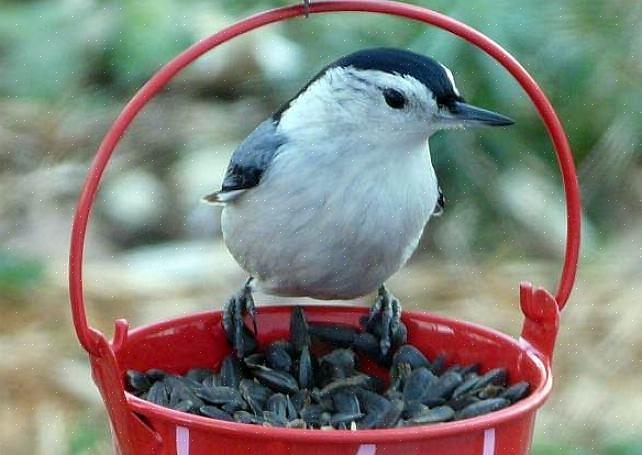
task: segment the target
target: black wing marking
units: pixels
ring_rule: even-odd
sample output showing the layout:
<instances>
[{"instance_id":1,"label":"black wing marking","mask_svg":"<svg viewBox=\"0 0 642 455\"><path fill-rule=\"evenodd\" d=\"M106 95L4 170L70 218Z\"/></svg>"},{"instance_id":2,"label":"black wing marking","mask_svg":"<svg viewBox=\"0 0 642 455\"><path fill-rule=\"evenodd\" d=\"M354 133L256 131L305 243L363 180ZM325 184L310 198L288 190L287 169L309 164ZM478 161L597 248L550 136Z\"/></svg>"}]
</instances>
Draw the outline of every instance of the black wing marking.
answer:
<instances>
[{"instance_id":1,"label":"black wing marking","mask_svg":"<svg viewBox=\"0 0 642 455\"><path fill-rule=\"evenodd\" d=\"M239 146L231 157L222 186L221 190L217 192L204 197L207 202L222 203L233 199L244 191L258 185L263 174L270 164L279 149L285 142L285 136L277 132L277 123L272 119L268 119L260 124Z\"/></svg>"},{"instance_id":2,"label":"black wing marking","mask_svg":"<svg viewBox=\"0 0 642 455\"><path fill-rule=\"evenodd\" d=\"M440 186L438 186L438 199L434 210L432 216L439 216L443 213L445 205L446 200L444 196L443 192Z\"/></svg>"}]
</instances>

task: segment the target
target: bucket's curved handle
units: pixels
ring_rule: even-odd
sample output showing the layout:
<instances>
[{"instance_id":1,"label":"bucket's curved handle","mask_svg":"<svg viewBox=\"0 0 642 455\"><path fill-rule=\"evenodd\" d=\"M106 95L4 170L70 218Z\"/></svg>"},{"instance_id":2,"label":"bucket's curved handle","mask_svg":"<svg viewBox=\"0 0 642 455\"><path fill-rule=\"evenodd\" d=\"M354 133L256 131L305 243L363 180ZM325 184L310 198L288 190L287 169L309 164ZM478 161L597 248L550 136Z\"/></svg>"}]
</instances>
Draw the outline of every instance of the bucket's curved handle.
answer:
<instances>
[{"instance_id":1,"label":"bucket's curved handle","mask_svg":"<svg viewBox=\"0 0 642 455\"><path fill-rule=\"evenodd\" d=\"M562 309L567 301L574 282L579 252L580 234L580 200L578 183L571 151L564 129L550 102L535 81L516 59L495 42L478 31L456 20L437 12L413 5L385 0L332 0L315 2L310 5L310 13L354 11L381 13L420 21L445 30L471 43L492 57L512 74L531 99L544 123L554 146L562 176L566 199L567 221L567 239L564 263L555 299L557 309ZM84 244L89 216L102 175L115 148L133 120L146 104L178 73L203 54L222 43L264 25L305 14L303 6L299 5L279 8L249 17L193 45L160 69L136 94L119 115L103 140L93 161L79 199L73 222L69 263L69 275L70 297L74 323L79 341L90 354L98 355L99 338L103 335L88 325L83 295L82 272Z\"/></svg>"}]
</instances>

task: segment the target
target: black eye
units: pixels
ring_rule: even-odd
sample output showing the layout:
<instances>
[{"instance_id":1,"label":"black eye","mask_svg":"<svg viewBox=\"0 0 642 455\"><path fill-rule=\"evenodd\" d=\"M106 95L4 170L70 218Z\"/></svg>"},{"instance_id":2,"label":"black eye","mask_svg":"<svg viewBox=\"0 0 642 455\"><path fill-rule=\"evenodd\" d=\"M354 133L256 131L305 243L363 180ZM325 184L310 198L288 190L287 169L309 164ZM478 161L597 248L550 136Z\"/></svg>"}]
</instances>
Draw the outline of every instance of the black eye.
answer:
<instances>
[{"instance_id":1,"label":"black eye","mask_svg":"<svg viewBox=\"0 0 642 455\"><path fill-rule=\"evenodd\" d=\"M386 102L391 108L398 109L402 109L405 105L407 101L404 95L400 92L394 89L387 88L383 90L384 98Z\"/></svg>"}]
</instances>

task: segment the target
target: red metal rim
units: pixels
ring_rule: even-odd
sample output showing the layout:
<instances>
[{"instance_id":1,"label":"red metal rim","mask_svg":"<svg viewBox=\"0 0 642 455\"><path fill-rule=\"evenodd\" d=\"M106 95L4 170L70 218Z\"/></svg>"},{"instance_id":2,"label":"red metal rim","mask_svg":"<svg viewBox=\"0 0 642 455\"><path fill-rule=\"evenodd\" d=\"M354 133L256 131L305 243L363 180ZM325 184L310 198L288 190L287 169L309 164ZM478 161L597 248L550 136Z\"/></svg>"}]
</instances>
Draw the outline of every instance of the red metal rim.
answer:
<instances>
[{"instance_id":1,"label":"red metal rim","mask_svg":"<svg viewBox=\"0 0 642 455\"><path fill-rule=\"evenodd\" d=\"M132 411L169 422L203 430L213 430L239 436L265 440L285 440L312 443L376 443L409 441L440 437L497 427L504 423L536 411L544 403L552 388L552 378L550 366L545 364L538 354L508 335L477 324L420 312L406 311L404 317L458 328L469 333L473 333L485 338L493 338L504 346L509 346L524 353L538 370L541 380L536 389L526 398L502 410L474 418L434 425L395 429L326 432L318 430L308 430L265 427L213 420L205 417L184 413L155 405L126 392L127 401ZM212 312L205 312L134 329L129 333L128 340L134 342L140 337L154 333L161 333L174 327L179 323L193 320L200 321ZM337 311L366 312L365 308L356 307L326 308ZM268 307L264 311L278 311L280 307Z\"/></svg>"},{"instance_id":2,"label":"red metal rim","mask_svg":"<svg viewBox=\"0 0 642 455\"><path fill-rule=\"evenodd\" d=\"M580 234L580 202L579 189L571 150L562 125L549 100L532 77L513 57L494 41L472 28L442 14L417 6L386 0L332 0L311 3L310 13L341 12L369 12L393 15L423 22L445 30L471 43L492 57L512 74L528 95L546 126L549 135L554 145L564 184L567 208L567 240L564 263L556 297L560 309L564 307L574 283L579 252ZM103 140L93 161L79 199L73 222L69 263L69 275L70 297L74 323L80 343L89 353L97 354L97 343L100 333L88 325L83 293L82 272L85 236L90 213L103 173L114 150L131 123L146 104L182 70L206 52L229 40L265 25L306 14L302 5L294 5L257 14L239 22L193 45L160 69L136 94L119 115Z\"/></svg>"}]
</instances>

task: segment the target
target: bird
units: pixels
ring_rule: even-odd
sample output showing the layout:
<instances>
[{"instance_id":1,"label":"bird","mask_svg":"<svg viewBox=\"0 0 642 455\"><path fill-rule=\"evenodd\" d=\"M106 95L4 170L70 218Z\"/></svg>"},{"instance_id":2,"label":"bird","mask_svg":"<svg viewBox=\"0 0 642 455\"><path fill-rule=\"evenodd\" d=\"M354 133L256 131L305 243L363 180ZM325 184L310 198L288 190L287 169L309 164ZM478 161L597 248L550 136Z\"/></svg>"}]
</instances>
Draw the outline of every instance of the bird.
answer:
<instances>
[{"instance_id":1,"label":"bird","mask_svg":"<svg viewBox=\"0 0 642 455\"><path fill-rule=\"evenodd\" d=\"M340 58L325 67L291 98L252 131L233 152L220 189L204 197L204 201L222 206L221 225L224 243L233 257L249 276L242 289L228 300L223 308L222 325L232 346L239 356L256 348L256 308L252 294L256 291L282 297L307 297L324 300L349 300L377 292L374 304L363 322L366 330L377 337L381 354L388 355L392 347L406 342L407 330L401 319L401 304L385 285L386 280L404 265L416 249L429 219L443 212L445 200L432 165L428 139L439 130L481 126L508 126L514 123L511 118L467 103L458 90L451 70L433 58L403 49L383 47L360 50ZM243 324L246 313L252 319L254 332Z\"/></svg>"}]
</instances>

